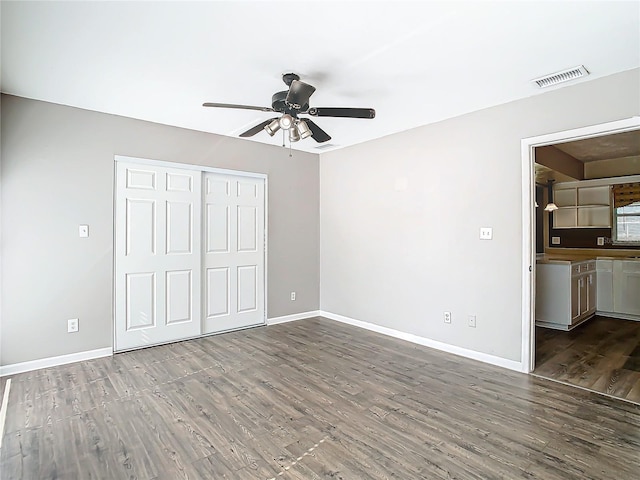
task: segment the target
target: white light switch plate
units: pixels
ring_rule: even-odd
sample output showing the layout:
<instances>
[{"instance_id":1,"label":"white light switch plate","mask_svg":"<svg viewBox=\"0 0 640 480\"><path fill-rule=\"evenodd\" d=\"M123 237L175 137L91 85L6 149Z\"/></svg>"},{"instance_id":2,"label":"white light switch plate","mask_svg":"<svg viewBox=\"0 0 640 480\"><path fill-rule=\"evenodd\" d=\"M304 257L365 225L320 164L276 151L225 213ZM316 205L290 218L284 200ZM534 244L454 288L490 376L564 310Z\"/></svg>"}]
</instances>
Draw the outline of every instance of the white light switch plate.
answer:
<instances>
[{"instance_id":1,"label":"white light switch plate","mask_svg":"<svg viewBox=\"0 0 640 480\"><path fill-rule=\"evenodd\" d=\"M560 237L557 236L553 236L551 239L551 243L554 245L560 245L561 241L560 242Z\"/></svg>"},{"instance_id":2,"label":"white light switch plate","mask_svg":"<svg viewBox=\"0 0 640 480\"><path fill-rule=\"evenodd\" d=\"M89 236L89 226L87 225L80 225L79 228L79 237L82 238L88 238Z\"/></svg>"},{"instance_id":3,"label":"white light switch plate","mask_svg":"<svg viewBox=\"0 0 640 480\"><path fill-rule=\"evenodd\" d=\"M491 240L492 238L492 227L481 227L480 230L480 239L485 240Z\"/></svg>"},{"instance_id":4,"label":"white light switch plate","mask_svg":"<svg viewBox=\"0 0 640 480\"><path fill-rule=\"evenodd\" d=\"M605 238L603 237L597 237L597 245L600 246L604 246L605 242Z\"/></svg>"}]
</instances>

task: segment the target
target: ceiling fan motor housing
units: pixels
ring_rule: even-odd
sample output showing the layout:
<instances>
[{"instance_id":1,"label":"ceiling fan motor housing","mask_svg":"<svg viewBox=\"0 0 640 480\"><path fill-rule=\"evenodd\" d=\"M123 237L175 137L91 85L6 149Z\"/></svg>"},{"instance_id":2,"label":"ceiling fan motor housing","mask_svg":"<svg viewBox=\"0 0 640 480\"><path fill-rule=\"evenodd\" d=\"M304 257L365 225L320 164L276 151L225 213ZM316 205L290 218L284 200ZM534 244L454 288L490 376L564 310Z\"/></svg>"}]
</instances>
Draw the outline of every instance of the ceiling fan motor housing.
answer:
<instances>
[{"instance_id":1,"label":"ceiling fan motor housing","mask_svg":"<svg viewBox=\"0 0 640 480\"><path fill-rule=\"evenodd\" d=\"M289 92L287 91L276 92L272 97L272 101L271 105L274 111L282 113L288 113L295 117L296 117L298 113L307 111L309 107L308 102L299 109L296 109L291 105L286 102L287 97Z\"/></svg>"},{"instance_id":2,"label":"ceiling fan motor housing","mask_svg":"<svg viewBox=\"0 0 640 480\"><path fill-rule=\"evenodd\" d=\"M284 112L287 107L286 102L286 98L289 91L282 91L280 92L276 92L272 97L272 107L275 111L280 112Z\"/></svg>"}]
</instances>

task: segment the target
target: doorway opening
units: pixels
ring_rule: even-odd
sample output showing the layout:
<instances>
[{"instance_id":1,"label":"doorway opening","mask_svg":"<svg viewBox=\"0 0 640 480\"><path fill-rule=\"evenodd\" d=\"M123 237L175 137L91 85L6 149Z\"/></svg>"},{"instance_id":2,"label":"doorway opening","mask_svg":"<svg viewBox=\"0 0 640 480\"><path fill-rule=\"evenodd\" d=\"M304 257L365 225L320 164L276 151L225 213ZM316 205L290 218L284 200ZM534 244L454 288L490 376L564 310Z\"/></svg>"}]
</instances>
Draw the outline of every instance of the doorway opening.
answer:
<instances>
[{"instance_id":1,"label":"doorway opening","mask_svg":"<svg viewBox=\"0 0 640 480\"><path fill-rule=\"evenodd\" d=\"M616 210L610 202L611 185L617 183L640 182L640 117L535 137L522 140L523 182L523 296L522 371L640 403L640 357L640 346L640 306L625 307L630 314L621 313L606 304L606 288L612 274L606 261L595 261L606 256L629 261L624 264L626 270L635 268L632 257L640 257L640 246L622 247L614 244L615 226L611 224L612 212ZM637 150L630 153L620 147L625 140ZM636 276L624 280L627 290L635 285ZM637 260L637 285L640 292L640 259ZM544 211L551 202L561 205L554 211ZM612 379L622 379L618 386L612 385ZM604 301L597 304L598 292ZM598 277L604 280L597 284Z\"/></svg>"}]
</instances>

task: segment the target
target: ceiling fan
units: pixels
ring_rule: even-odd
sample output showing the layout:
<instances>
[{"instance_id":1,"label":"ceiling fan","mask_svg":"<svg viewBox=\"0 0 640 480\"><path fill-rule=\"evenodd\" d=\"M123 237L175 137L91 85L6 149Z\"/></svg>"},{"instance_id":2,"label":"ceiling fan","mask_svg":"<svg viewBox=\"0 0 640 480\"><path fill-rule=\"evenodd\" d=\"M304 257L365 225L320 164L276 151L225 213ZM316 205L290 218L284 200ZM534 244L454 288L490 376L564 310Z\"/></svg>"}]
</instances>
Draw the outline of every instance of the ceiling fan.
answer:
<instances>
[{"instance_id":1,"label":"ceiling fan","mask_svg":"<svg viewBox=\"0 0 640 480\"><path fill-rule=\"evenodd\" d=\"M301 81L299 75L292 73L283 74L283 81L290 89L273 94L271 107L265 107L245 105L206 102L202 106L211 107L256 110L266 112L276 112L282 115L264 121L241 134L240 137L250 137L264 130L272 137L279 130L288 131L290 143L310 136L318 143L329 141L331 137L314 122L308 118L302 119L298 115L309 115L315 117L330 117L375 119L375 110L371 108L314 107L309 107L309 99L317 88Z\"/></svg>"}]
</instances>

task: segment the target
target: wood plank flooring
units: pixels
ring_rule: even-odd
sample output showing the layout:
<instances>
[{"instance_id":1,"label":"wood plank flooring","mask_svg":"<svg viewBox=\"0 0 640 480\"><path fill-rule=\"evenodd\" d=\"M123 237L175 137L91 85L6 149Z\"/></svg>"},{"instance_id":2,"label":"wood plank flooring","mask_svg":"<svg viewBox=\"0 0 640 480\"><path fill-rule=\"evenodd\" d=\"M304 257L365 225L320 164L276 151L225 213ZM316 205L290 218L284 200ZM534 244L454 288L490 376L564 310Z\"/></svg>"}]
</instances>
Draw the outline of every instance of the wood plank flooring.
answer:
<instances>
[{"instance_id":1,"label":"wood plank flooring","mask_svg":"<svg viewBox=\"0 0 640 480\"><path fill-rule=\"evenodd\" d=\"M316 318L162 346L13 376L8 415L0 458L0 478L7 479L345 479L607 479L639 479L640 465L640 407L524 374L520 374L320 318Z\"/></svg>"},{"instance_id":2,"label":"wood plank flooring","mask_svg":"<svg viewBox=\"0 0 640 480\"><path fill-rule=\"evenodd\" d=\"M640 404L640 359L637 355L640 350L640 322L596 316L570 332L566 332L536 327L536 363L535 374L597 391L635 402Z\"/></svg>"}]
</instances>

